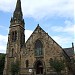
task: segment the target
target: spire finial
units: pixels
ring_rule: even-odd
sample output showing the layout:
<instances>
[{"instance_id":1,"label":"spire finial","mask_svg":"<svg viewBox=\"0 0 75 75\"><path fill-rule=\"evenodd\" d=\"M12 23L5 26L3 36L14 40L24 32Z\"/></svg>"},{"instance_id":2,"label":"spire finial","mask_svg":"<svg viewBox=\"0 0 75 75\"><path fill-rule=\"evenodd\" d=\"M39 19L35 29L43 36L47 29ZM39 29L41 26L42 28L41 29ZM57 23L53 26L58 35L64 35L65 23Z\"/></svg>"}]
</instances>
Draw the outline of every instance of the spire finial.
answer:
<instances>
[{"instance_id":1,"label":"spire finial","mask_svg":"<svg viewBox=\"0 0 75 75\"><path fill-rule=\"evenodd\" d=\"M74 47L74 43L72 41L72 47Z\"/></svg>"},{"instance_id":2,"label":"spire finial","mask_svg":"<svg viewBox=\"0 0 75 75\"><path fill-rule=\"evenodd\" d=\"M21 6L21 1L19 0L17 0L15 11L14 11L12 20L21 21L23 20L23 16Z\"/></svg>"},{"instance_id":3,"label":"spire finial","mask_svg":"<svg viewBox=\"0 0 75 75\"><path fill-rule=\"evenodd\" d=\"M21 1L19 0L17 0L16 7L15 11L21 11Z\"/></svg>"},{"instance_id":4,"label":"spire finial","mask_svg":"<svg viewBox=\"0 0 75 75\"><path fill-rule=\"evenodd\" d=\"M39 27L39 24L36 25Z\"/></svg>"}]
</instances>

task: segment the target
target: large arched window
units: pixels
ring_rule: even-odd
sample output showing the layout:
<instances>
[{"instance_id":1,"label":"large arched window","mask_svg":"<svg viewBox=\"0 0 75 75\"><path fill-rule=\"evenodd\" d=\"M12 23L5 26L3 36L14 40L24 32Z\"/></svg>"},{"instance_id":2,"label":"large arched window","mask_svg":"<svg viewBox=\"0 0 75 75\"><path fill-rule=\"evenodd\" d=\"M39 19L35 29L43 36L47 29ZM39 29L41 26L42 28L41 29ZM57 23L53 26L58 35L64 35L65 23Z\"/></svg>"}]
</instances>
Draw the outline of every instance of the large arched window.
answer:
<instances>
[{"instance_id":1,"label":"large arched window","mask_svg":"<svg viewBox=\"0 0 75 75\"><path fill-rule=\"evenodd\" d=\"M43 53L42 49L43 47L43 46L40 40L36 40L35 45L35 55L38 56L42 55Z\"/></svg>"}]
</instances>

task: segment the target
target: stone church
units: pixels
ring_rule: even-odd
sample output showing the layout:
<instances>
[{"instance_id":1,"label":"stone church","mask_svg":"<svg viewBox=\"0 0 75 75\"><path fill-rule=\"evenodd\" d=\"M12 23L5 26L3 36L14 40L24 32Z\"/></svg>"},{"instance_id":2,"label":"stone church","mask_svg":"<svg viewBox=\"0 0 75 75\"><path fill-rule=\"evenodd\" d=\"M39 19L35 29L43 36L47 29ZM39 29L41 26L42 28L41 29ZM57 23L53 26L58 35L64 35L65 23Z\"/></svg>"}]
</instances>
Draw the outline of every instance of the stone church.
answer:
<instances>
[{"instance_id":1,"label":"stone church","mask_svg":"<svg viewBox=\"0 0 75 75\"><path fill-rule=\"evenodd\" d=\"M5 62L5 66L4 70L3 75L11 75L11 63L14 62L18 61L20 65L19 64L20 70L19 75L49 75L54 72L54 71L50 65L49 60L50 62L50 59L54 60L52 59L64 60L65 62L64 64L66 64L66 60L67 61L71 59L69 57L62 47L49 36L48 33L47 33L41 28L39 24L37 26L31 35L25 43L25 32L24 34L25 28L25 23L23 17L23 15L21 7L21 1L19 0L17 0L16 7L12 17L10 21L10 25L9 29L8 40L6 54ZM69 75L69 70L66 65L65 68L62 72L65 74L63 75Z\"/></svg>"}]
</instances>

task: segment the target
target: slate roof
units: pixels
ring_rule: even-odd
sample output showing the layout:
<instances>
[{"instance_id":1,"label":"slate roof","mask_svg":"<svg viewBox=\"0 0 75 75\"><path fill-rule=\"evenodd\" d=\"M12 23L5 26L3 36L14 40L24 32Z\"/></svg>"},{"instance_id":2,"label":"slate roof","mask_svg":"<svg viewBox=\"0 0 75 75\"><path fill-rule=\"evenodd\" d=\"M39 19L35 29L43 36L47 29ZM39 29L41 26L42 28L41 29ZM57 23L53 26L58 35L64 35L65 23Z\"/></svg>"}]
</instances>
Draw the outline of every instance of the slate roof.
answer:
<instances>
[{"instance_id":1,"label":"slate roof","mask_svg":"<svg viewBox=\"0 0 75 75\"><path fill-rule=\"evenodd\" d=\"M73 57L74 53L74 48L72 47L68 48L64 48L64 50L67 54L69 57Z\"/></svg>"}]
</instances>

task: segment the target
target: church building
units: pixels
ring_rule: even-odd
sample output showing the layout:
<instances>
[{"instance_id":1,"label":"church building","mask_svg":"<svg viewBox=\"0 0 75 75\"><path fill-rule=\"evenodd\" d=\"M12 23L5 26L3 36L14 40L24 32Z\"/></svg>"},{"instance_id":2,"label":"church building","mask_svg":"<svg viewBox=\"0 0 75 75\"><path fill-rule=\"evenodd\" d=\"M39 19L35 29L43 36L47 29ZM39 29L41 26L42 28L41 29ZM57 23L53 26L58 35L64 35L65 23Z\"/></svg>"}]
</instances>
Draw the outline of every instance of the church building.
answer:
<instances>
[{"instance_id":1,"label":"church building","mask_svg":"<svg viewBox=\"0 0 75 75\"><path fill-rule=\"evenodd\" d=\"M20 70L18 75L50 75L51 73L55 73L54 70L50 64L50 60L58 59L60 62L61 60L65 62L64 63L65 65L68 60L69 62L70 60L70 59L68 55L64 49L56 42L41 28L39 24L37 26L31 35L25 43L25 23L23 17L23 15L21 7L21 1L19 0L17 0L16 7L12 17L10 21L10 24L8 38L7 46L6 55L5 62L5 66L4 70L3 75L12 75L11 72L11 64L14 62L18 61L19 63ZM63 74L64 75L69 75L69 71L70 72L66 64L65 66L65 69L61 71Z\"/></svg>"}]
</instances>

